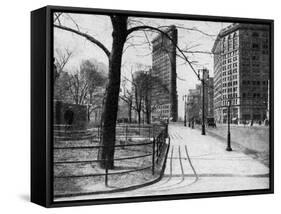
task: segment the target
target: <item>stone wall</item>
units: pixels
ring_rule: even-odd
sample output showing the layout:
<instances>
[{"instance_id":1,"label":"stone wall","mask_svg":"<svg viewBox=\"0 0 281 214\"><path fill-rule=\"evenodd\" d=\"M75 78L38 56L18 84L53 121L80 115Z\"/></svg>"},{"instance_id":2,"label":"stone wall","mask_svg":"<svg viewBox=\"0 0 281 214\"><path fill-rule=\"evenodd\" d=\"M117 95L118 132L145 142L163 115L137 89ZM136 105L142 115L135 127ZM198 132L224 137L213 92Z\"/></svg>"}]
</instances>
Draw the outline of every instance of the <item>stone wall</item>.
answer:
<instances>
[{"instance_id":1,"label":"stone wall","mask_svg":"<svg viewBox=\"0 0 281 214\"><path fill-rule=\"evenodd\" d=\"M70 111L73 112L73 119L71 123L71 126L77 129L85 129L88 122L87 113L87 107L86 105L82 105L76 104L65 103L61 101L54 101L54 124L59 125L64 125L69 123L66 120L66 111Z\"/></svg>"}]
</instances>

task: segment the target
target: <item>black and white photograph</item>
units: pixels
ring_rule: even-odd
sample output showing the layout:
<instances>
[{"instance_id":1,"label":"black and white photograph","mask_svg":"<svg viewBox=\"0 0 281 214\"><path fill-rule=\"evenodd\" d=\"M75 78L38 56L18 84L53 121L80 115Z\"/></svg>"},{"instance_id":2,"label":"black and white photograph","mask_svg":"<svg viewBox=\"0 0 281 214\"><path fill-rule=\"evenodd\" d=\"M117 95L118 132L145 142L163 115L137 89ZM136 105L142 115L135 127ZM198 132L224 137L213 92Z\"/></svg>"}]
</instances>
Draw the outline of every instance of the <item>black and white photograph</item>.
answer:
<instances>
[{"instance_id":1,"label":"black and white photograph","mask_svg":"<svg viewBox=\"0 0 281 214\"><path fill-rule=\"evenodd\" d=\"M281 101L279 93L281 89L281 62L281 19L278 1L212 0L135 1L125 0L80 1L58 0L10 0L2 2L1 21L1 82L0 86L1 100L1 176L0 213L57 214L190 214L257 214L276 213L280 206L281 185L281 142Z\"/></svg>"},{"instance_id":2,"label":"black and white photograph","mask_svg":"<svg viewBox=\"0 0 281 214\"><path fill-rule=\"evenodd\" d=\"M53 49L52 91L53 122L52 127L52 189L54 202L171 195L262 190L271 190L271 154L270 150L271 110L271 31L270 24L261 23L221 21L210 21L202 19L182 19L120 14L84 13L55 10L52 14Z\"/></svg>"}]
</instances>

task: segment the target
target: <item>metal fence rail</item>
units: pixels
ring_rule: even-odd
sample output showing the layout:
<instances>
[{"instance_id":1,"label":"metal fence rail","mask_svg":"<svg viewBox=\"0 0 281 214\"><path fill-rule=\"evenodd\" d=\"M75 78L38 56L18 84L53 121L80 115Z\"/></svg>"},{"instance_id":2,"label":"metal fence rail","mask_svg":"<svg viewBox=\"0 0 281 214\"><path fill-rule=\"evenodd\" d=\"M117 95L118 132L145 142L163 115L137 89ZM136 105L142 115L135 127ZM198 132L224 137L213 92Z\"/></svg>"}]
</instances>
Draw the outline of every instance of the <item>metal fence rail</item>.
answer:
<instances>
[{"instance_id":1,"label":"metal fence rail","mask_svg":"<svg viewBox=\"0 0 281 214\"><path fill-rule=\"evenodd\" d=\"M105 185L108 186L108 176L113 175L129 173L144 170L151 168L151 172L154 176L155 170L155 165L157 164L163 148L167 138L168 138L168 128L167 124L163 125L138 126L117 125L116 130L117 135L115 149L125 150L128 147L138 147L151 146L143 154L137 155L114 158L114 161L120 161L136 159L145 158L151 155L151 164L145 166L139 167L135 166L135 168L128 170L124 170L117 172L110 172L109 174L108 164L105 165L104 173L92 173L88 174L68 175L54 175L54 179L66 179L86 177L101 176L105 176ZM73 134L75 136L74 140L76 140L76 137L83 137L83 134L87 133L90 136L96 136L99 140L101 136L100 127L94 127L87 130L66 130L57 130L53 133L55 134L54 138L55 142L63 141L63 137L69 133ZM98 145L93 145L67 146L67 144L63 146L54 146L54 150L68 151L69 150L74 151L83 150L83 149L87 150L91 149L98 150L106 146ZM73 160L53 161L54 165L98 163L102 161L109 161L106 159L97 159L99 158L91 160ZM140 143L132 143L137 139L148 139L150 142ZM56 137L61 135L61 138ZM93 141L90 139L91 143Z\"/></svg>"}]
</instances>

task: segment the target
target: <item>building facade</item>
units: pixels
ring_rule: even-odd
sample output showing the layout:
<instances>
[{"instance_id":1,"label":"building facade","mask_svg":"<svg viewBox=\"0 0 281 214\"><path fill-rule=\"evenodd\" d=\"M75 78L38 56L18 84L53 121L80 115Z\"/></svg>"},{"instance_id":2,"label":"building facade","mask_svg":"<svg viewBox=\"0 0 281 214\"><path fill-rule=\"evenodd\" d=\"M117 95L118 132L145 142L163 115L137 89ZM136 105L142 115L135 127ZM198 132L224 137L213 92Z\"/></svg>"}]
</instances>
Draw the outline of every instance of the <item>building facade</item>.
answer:
<instances>
[{"instance_id":1,"label":"building facade","mask_svg":"<svg viewBox=\"0 0 281 214\"><path fill-rule=\"evenodd\" d=\"M217 122L226 123L227 121L227 110L229 104L230 106L231 123L243 123L251 121L262 121L266 119L266 114L268 99L269 62L269 38L270 38L268 26L264 25L246 24L232 24L226 28L222 29L217 37L211 52L214 54L214 114Z\"/></svg>"},{"instance_id":2,"label":"building facade","mask_svg":"<svg viewBox=\"0 0 281 214\"><path fill-rule=\"evenodd\" d=\"M198 123L201 123L202 119L202 113L203 105L202 107L203 99L202 100L203 96L202 84L197 84L195 88L196 89L189 89L189 91L187 99L187 107L186 105L187 113L187 117L189 121L193 119ZM204 89L204 105L205 119L214 117L214 106L213 102L214 98L213 81L213 77L212 77L207 80L205 80Z\"/></svg>"},{"instance_id":3,"label":"building facade","mask_svg":"<svg viewBox=\"0 0 281 214\"><path fill-rule=\"evenodd\" d=\"M207 81L206 79L205 88L205 99L206 113L205 111L206 118L213 118L214 116L214 90L213 81L213 77L210 77Z\"/></svg>"},{"instance_id":4,"label":"building facade","mask_svg":"<svg viewBox=\"0 0 281 214\"><path fill-rule=\"evenodd\" d=\"M199 85L198 86L197 84L195 89L189 89L188 95L187 97L187 101L186 105L187 105L185 109L187 110L186 117L187 117L187 121L193 121L191 120L198 121L199 123L200 119L200 109L202 98L201 100L200 92L201 88L200 90Z\"/></svg>"},{"instance_id":5,"label":"building facade","mask_svg":"<svg viewBox=\"0 0 281 214\"><path fill-rule=\"evenodd\" d=\"M152 106L156 106L152 112L152 121L158 120L169 119L173 121L177 121L178 117L178 101L176 83L177 78L176 67L176 54L177 34L177 30L175 26L171 26L164 32L168 35L163 34L159 34L152 42L153 47L152 54L152 75L155 79L155 83L152 89Z\"/></svg>"}]
</instances>

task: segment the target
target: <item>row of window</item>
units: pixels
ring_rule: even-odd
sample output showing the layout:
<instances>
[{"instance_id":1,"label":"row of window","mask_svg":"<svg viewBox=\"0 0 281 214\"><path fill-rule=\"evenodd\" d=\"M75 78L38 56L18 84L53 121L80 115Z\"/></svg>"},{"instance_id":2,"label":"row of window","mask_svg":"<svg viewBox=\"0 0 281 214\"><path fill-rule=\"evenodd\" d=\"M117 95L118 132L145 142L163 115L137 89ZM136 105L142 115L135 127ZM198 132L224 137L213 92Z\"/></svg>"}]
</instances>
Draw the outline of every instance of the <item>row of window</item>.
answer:
<instances>
[{"instance_id":1,"label":"row of window","mask_svg":"<svg viewBox=\"0 0 281 214\"><path fill-rule=\"evenodd\" d=\"M226 37L223 38L222 47L224 51L228 50L227 51L233 50L238 48L238 37L236 31L233 35L233 37L231 34Z\"/></svg>"},{"instance_id":2,"label":"row of window","mask_svg":"<svg viewBox=\"0 0 281 214\"><path fill-rule=\"evenodd\" d=\"M221 98L226 99L229 98L227 99L232 98L237 98L237 96L238 98L237 93L230 93L226 95L221 96L223 97Z\"/></svg>"},{"instance_id":3,"label":"row of window","mask_svg":"<svg viewBox=\"0 0 281 214\"><path fill-rule=\"evenodd\" d=\"M239 103L238 102L237 99L232 99L231 101L231 105L235 105ZM227 100L223 100L222 102L222 106L228 106L229 101Z\"/></svg>"},{"instance_id":4,"label":"row of window","mask_svg":"<svg viewBox=\"0 0 281 214\"><path fill-rule=\"evenodd\" d=\"M261 49L264 50L268 50L269 47L268 42L252 41L252 43L251 43L248 41L245 41L241 42L242 51L242 55L246 54L248 53L244 53L250 50L255 51L260 51Z\"/></svg>"},{"instance_id":5,"label":"row of window","mask_svg":"<svg viewBox=\"0 0 281 214\"><path fill-rule=\"evenodd\" d=\"M237 68L237 63L232 63L234 64L230 64L226 66L223 66L222 69L224 71L228 69Z\"/></svg>"},{"instance_id":6,"label":"row of window","mask_svg":"<svg viewBox=\"0 0 281 214\"><path fill-rule=\"evenodd\" d=\"M262 84L262 85L266 85L269 83L266 81L257 81L243 80L242 83L242 85L257 85L258 86Z\"/></svg>"},{"instance_id":7,"label":"row of window","mask_svg":"<svg viewBox=\"0 0 281 214\"><path fill-rule=\"evenodd\" d=\"M230 76L222 78L222 80L223 82L228 81L236 80L237 79L237 75L232 75L234 76Z\"/></svg>"},{"instance_id":8,"label":"row of window","mask_svg":"<svg viewBox=\"0 0 281 214\"><path fill-rule=\"evenodd\" d=\"M236 62L237 60L237 56L236 56L232 58L228 58L227 60L223 60L223 63L222 64L224 65L228 63Z\"/></svg>"},{"instance_id":9,"label":"row of window","mask_svg":"<svg viewBox=\"0 0 281 214\"><path fill-rule=\"evenodd\" d=\"M223 55L222 57L223 59L224 60L233 56L239 55L238 54L238 50L235 50L233 51Z\"/></svg>"},{"instance_id":10,"label":"row of window","mask_svg":"<svg viewBox=\"0 0 281 214\"><path fill-rule=\"evenodd\" d=\"M223 76L229 75L237 73L237 68L233 68L235 69L231 69L226 72L226 71L222 73L222 77Z\"/></svg>"},{"instance_id":11,"label":"row of window","mask_svg":"<svg viewBox=\"0 0 281 214\"><path fill-rule=\"evenodd\" d=\"M263 93L265 94L257 93L253 93L247 92L249 93L243 93L242 96L244 98L256 98L254 99L263 98L267 98L267 94Z\"/></svg>"},{"instance_id":12,"label":"row of window","mask_svg":"<svg viewBox=\"0 0 281 214\"><path fill-rule=\"evenodd\" d=\"M232 88L222 89L223 94L224 93L229 92L237 92L237 87Z\"/></svg>"},{"instance_id":13,"label":"row of window","mask_svg":"<svg viewBox=\"0 0 281 214\"><path fill-rule=\"evenodd\" d=\"M232 81L234 82L223 83L223 85L222 83L223 87L227 87L236 85L239 83L236 81Z\"/></svg>"}]
</instances>

